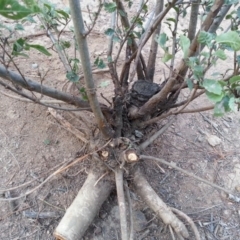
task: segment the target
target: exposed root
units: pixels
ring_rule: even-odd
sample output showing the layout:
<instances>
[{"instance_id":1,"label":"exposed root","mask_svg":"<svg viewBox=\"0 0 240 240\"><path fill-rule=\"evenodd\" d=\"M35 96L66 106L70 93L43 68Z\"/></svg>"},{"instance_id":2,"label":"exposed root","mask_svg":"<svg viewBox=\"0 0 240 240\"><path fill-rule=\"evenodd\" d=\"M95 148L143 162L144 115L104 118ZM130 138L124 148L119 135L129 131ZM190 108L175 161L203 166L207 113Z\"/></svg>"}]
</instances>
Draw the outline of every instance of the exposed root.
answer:
<instances>
[{"instance_id":1,"label":"exposed root","mask_svg":"<svg viewBox=\"0 0 240 240\"><path fill-rule=\"evenodd\" d=\"M65 129L70 132L83 142L86 143L90 142L89 141L83 133L77 129L65 119L53 109L52 108L48 108L49 113L51 113L51 114L57 121L61 123L61 124L64 128Z\"/></svg>"},{"instance_id":2,"label":"exposed root","mask_svg":"<svg viewBox=\"0 0 240 240\"><path fill-rule=\"evenodd\" d=\"M123 170L119 168L115 170L115 176L117 192L118 201L120 217L121 232L122 240L128 240L129 238L128 230L127 219L126 205L124 193L123 184Z\"/></svg>"},{"instance_id":3,"label":"exposed root","mask_svg":"<svg viewBox=\"0 0 240 240\"><path fill-rule=\"evenodd\" d=\"M129 234L129 240L133 240L134 238L134 232L133 221L133 217L132 204L130 194L129 188L127 183L125 180L124 185L124 189L126 194L128 205L129 220L130 224L128 225L130 225Z\"/></svg>"},{"instance_id":4,"label":"exposed root","mask_svg":"<svg viewBox=\"0 0 240 240\"><path fill-rule=\"evenodd\" d=\"M108 197L114 187L113 182L106 180L97 181L107 171L106 167L98 160L96 160L96 155L92 156L96 162L94 165L94 169L91 170L84 184L75 199L71 205L67 210L64 216L54 232L54 236L55 236L57 240L70 240L81 239L99 211L101 207L104 202ZM97 186L94 185L98 181Z\"/></svg>"},{"instance_id":5,"label":"exposed root","mask_svg":"<svg viewBox=\"0 0 240 240\"><path fill-rule=\"evenodd\" d=\"M142 143L139 147L140 152L142 150L143 150L159 137L161 135L170 127L175 120L175 118L173 118L169 120L169 122L153 135L148 139Z\"/></svg>"},{"instance_id":6,"label":"exposed root","mask_svg":"<svg viewBox=\"0 0 240 240\"><path fill-rule=\"evenodd\" d=\"M185 238L189 238L189 234L188 231L183 223L175 216L171 210L162 200L156 193L149 184L141 172L139 168L134 171L134 178L133 180L136 187L137 192L153 211L156 212L157 216L161 218L166 225L171 225L175 232L181 236Z\"/></svg>"},{"instance_id":7,"label":"exposed root","mask_svg":"<svg viewBox=\"0 0 240 240\"><path fill-rule=\"evenodd\" d=\"M200 234L196 226L191 218L181 211L172 207L171 206L171 210L178 215L186 220L190 225L194 233L195 237L196 240L201 240Z\"/></svg>"}]
</instances>

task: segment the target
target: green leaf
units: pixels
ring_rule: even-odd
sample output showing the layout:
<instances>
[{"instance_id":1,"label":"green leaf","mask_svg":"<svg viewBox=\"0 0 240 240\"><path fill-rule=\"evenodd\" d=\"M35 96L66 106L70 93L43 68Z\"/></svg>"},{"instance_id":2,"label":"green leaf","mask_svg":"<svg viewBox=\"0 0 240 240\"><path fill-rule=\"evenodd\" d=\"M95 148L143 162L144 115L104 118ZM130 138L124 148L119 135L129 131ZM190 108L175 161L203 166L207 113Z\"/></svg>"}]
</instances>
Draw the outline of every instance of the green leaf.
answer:
<instances>
[{"instance_id":1,"label":"green leaf","mask_svg":"<svg viewBox=\"0 0 240 240\"><path fill-rule=\"evenodd\" d=\"M40 45L28 44L26 45L28 46L35 49L44 54L48 56L51 56L51 53L48 52L46 48Z\"/></svg>"},{"instance_id":2,"label":"green leaf","mask_svg":"<svg viewBox=\"0 0 240 240\"><path fill-rule=\"evenodd\" d=\"M166 21L168 21L176 23L176 19L172 18L167 18Z\"/></svg>"},{"instance_id":3,"label":"green leaf","mask_svg":"<svg viewBox=\"0 0 240 240\"><path fill-rule=\"evenodd\" d=\"M160 34L156 40L159 45L164 49L166 49L165 45L168 39L168 37L165 33L161 33L163 34Z\"/></svg>"},{"instance_id":4,"label":"green leaf","mask_svg":"<svg viewBox=\"0 0 240 240\"><path fill-rule=\"evenodd\" d=\"M69 72L67 72L66 77L69 81L74 82L78 82L80 78L75 72L71 71Z\"/></svg>"},{"instance_id":5,"label":"green leaf","mask_svg":"<svg viewBox=\"0 0 240 240\"><path fill-rule=\"evenodd\" d=\"M107 87L110 83L110 81L108 80L104 81L98 85L100 86L98 87L102 88Z\"/></svg>"},{"instance_id":6,"label":"green leaf","mask_svg":"<svg viewBox=\"0 0 240 240\"><path fill-rule=\"evenodd\" d=\"M114 29L110 28L109 28L104 32L105 34L106 35L111 37L112 35L113 37L114 31L115 33Z\"/></svg>"},{"instance_id":7,"label":"green leaf","mask_svg":"<svg viewBox=\"0 0 240 240\"><path fill-rule=\"evenodd\" d=\"M18 0L0 0L0 15L13 20L19 20L33 13L35 13L39 12L39 8L36 7L35 2L32 4L35 4L30 7L32 8L28 8L20 4Z\"/></svg>"},{"instance_id":8,"label":"green leaf","mask_svg":"<svg viewBox=\"0 0 240 240\"><path fill-rule=\"evenodd\" d=\"M222 93L222 87L220 83L218 81L210 79L204 79L203 83L203 87L209 92L219 95L223 94Z\"/></svg>"},{"instance_id":9,"label":"green leaf","mask_svg":"<svg viewBox=\"0 0 240 240\"><path fill-rule=\"evenodd\" d=\"M218 58L222 60L226 60L227 58L227 57L223 50L222 49L218 49L215 53L214 55L218 57Z\"/></svg>"},{"instance_id":10,"label":"green leaf","mask_svg":"<svg viewBox=\"0 0 240 240\"><path fill-rule=\"evenodd\" d=\"M192 90L194 85L192 80L188 78L186 80L188 88L191 90Z\"/></svg>"},{"instance_id":11,"label":"green leaf","mask_svg":"<svg viewBox=\"0 0 240 240\"><path fill-rule=\"evenodd\" d=\"M60 44L63 49L67 49L71 47L71 45L70 41L61 41Z\"/></svg>"},{"instance_id":12,"label":"green leaf","mask_svg":"<svg viewBox=\"0 0 240 240\"><path fill-rule=\"evenodd\" d=\"M84 87L82 87L79 91L82 96L83 100L87 101L88 99L86 91Z\"/></svg>"},{"instance_id":13,"label":"green leaf","mask_svg":"<svg viewBox=\"0 0 240 240\"><path fill-rule=\"evenodd\" d=\"M203 77L203 73L204 69L202 65L195 65L192 70L193 70L194 77L198 80Z\"/></svg>"},{"instance_id":14,"label":"green leaf","mask_svg":"<svg viewBox=\"0 0 240 240\"><path fill-rule=\"evenodd\" d=\"M182 35L180 37L180 46L184 54L184 58L187 58L190 45L190 41L186 36Z\"/></svg>"},{"instance_id":15,"label":"green leaf","mask_svg":"<svg viewBox=\"0 0 240 240\"><path fill-rule=\"evenodd\" d=\"M45 145L50 145L51 141L49 139L45 139L44 142Z\"/></svg>"},{"instance_id":16,"label":"green leaf","mask_svg":"<svg viewBox=\"0 0 240 240\"><path fill-rule=\"evenodd\" d=\"M15 30L22 30L20 31L24 30L24 28L22 24L17 23L14 27Z\"/></svg>"},{"instance_id":17,"label":"green leaf","mask_svg":"<svg viewBox=\"0 0 240 240\"><path fill-rule=\"evenodd\" d=\"M232 85L240 81L240 76L235 76L229 79L229 83Z\"/></svg>"},{"instance_id":18,"label":"green leaf","mask_svg":"<svg viewBox=\"0 0 240 240\"><path fill-rule=\"evenodd\" d=\"M170 60L171 58L172 60L172 54L168 53L168 51L165 51L164 55L162 60L164 63Z\"/></svg>"},{"instance_id":19,"label":"green leaf","mask_svg":"<svg viewBox=\"0 0 240 240\"><path fill-rule=\"evenodd\" d=\"M238 7L237 12L237 16L240 20L240 7Z\"/></svg>"},{"instance_id":20,"label":"green leaf","mask_svg":"<svg viewBox=\"0 0 240 240\"><path fill-rule=\"evenodd\" d=\"M225 44L225 45L230 47L235 51L239 51L240 49L240 38L239 34L235 31L228 31L230 32L223 33L216 37L216 42L221 44Z\"/></svg>"},{"instance_id":21,"label":"green leaf","mask_svg":"<svg viewBox=\"0 0 240 240\"><path fill-rule=\"evenodd\" d=\"M236 99L235 97L230 97L228 104L229 104L229 108L233 111L236 112L237 110L237 104L235 103Z\"/></svg>"},{"instance_id":22,"label":"green leaf","mask_svg":"<svg viewBox=\"0 0 240 240\"><path fill-rule=\"evenodd\" d=\"M115 2L111 2L113 3L104 3L104 7L107 12L111 13L115 11L116 11L117 6Z\"/></svg>"},{"instance_id":23,"label":"green leaf","mask_svg":"<svg viewBox=\"0 0 240 240\"><path fill-rule=\"evenodd\" d=\"M23 38L19 38L21 39L16 40L13 45L13 49L12 54L15 56L19 55L19 53L25 49L26 40L23 39Z\"/></svg>"},{"instance_id":24,"label":"green leaf","mask_svg":"<svg viewBox=\"0 0 240 240\"><path fill-rule=\"evenodd\" d=\"M212 102L216 102L214 103L221 101L224 96L224 94L223 93L219 95L217 94L216 94L206 91L206 94L210 101L211 99Z\"/></svg>"},{"instance_id":25,"label":"green leaf","mask_svg":"<svg viewBox=\"0 0 240 240\"><path fill-rule=\"evenodd\" d=\"M208 46L210 45L212 40L214 39L214 35L212 33L204 32L206 31L201 31L199 34L198 38L198 42L202 44L208 45Z\"/></svg>"},{"instance_id":26,"label":"green leaf","mask_svg":"<svg viewBox=\"0 0 240 240\"><path fill-rule=\"evenodd\" d=\"M237 55L236 58L237 63L240 65L240 55Z\"/></svg>"},{"instance_id":27,"label":"green leaf","mask_svg":"<svg viewBox=\"0 0 240 240\"><path fill-rule=\"evenodd\" d=\"M102 59L98 57L97 57L95 61L94 60L94 64L99 68L102 69L106 67L106 65Z\"/></svg>"},{"instance_id":28,"label":"green leaf","mask_svg":"<svg viewBox=\"0 0 240 240\"><path fill-rule=\"evenodd\" d=\"M214 115L217 116L222 116L227 112L231 111L231 109L229 105L229 100L230 100L229 96L224 96L221 101L216 103L214 109Z\"/></svg>"},{"instance_id":29,"label":"green leaf","mask_svg":"<svg viewBox=\"0 0 240 240\"><path fill-rule=\"evenodd\" d=\"M56 12L63 16L64 19L67 20L70 18L69 14L66 12L62 10L56 10Z\"/></svg>"}]
</instances>

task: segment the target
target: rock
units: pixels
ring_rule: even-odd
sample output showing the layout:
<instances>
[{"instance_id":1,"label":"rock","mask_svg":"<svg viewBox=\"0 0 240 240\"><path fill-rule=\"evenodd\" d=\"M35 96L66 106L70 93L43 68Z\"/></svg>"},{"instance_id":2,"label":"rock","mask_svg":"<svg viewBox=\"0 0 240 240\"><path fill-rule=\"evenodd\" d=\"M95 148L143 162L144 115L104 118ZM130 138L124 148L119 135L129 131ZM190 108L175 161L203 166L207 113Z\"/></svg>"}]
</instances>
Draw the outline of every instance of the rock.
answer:
<instances>
[{"instance_id":1,"label":"rock","mask_svg":"<svg viewBox=\"0 0 240 240\"><path fill-rule=\"evenodd\" d=\"M145 215L140 211L134 211L133 214L133 220L134 230L138 232L139 231L143 230L146 226L147 225L147 221Z\"/></svg>"},{"instance_id":2,"label":"rock","mask_svg":"<svg viewBox=\"0 0 240 240\"><path fill-rule=\"evenodd\" d=\"M222 217L226 220L228 220L232 215L232 211L228 209L224 209L226 210L223 210L222 215Z\"/></svg>"},{"instance_id":3,"label":"rock","mask_svg":"<svg viewBox=\"0 0 240 240\"><path fill-rule=\"evenodd\" d=\"M32 65L32 69L34 69L38 68L38 64L37 63L33 63Z\"/></svg>"},{"instance_id":4,"label":"rock","mask_svg":"<svg viewBox=\"0 0 240 240\"><path fill-rule=\"evenodd\" d=\"M235 190L239 192L240 192L240 185L239 185L235 187Z\"/></svg>"},{"instance_id":5,"label":"rock","mask_svg":"<svg viewBox=\"0 0 240 240\"><path fill-rule=\"evenodd\" d=\"M221 139L215 135L207 135L207 140L209 144L210 145L214 147L220 144L221 143Z\"/></svg>"}]
</instances>

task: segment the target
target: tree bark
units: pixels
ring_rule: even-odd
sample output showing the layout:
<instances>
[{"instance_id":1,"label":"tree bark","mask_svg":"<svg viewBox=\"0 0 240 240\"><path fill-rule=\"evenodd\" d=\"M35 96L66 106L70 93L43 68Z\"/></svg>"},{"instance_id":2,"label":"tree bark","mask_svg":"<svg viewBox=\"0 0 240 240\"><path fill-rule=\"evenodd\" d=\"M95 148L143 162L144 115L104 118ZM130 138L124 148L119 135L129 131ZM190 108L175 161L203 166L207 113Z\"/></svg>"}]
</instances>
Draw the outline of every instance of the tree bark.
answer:
<instances>
[{"instance_id":1,"label":"tree bark","mask_svg":"<svg viewBox=\"0 0 240 240\"><path fill-rule=\"evenodd\" d=\"M70 10L71 8L71 14L74 26L74 29L77 41L80 54L81 63L84 75L84 78L86 86L86 90L89 102L92 110L96 119L98 126L100 130L106 138L109 138L113 136L113 131L111 127L107 122L101 110L99 102L97 98L96 91L94 84L91 67L91 63L88 48L84 27L84 26L81 9L80 2L79 0L69 0Z\"/></svg>"},{"instance_id":2,"label":"tree bark","mask_svg":"<svg viewBox=\"0 0 240 240\"><path fill-rule=\"evenodd\" d=\"M95 165L95 169L90 172L84 184L75 199L71 205L67 210L64 216L55 230L54 235L57 240L77 240L81 239L99 211L101 207L104 202L108 197L114 187L113 182L104 179L98 180L108 171L105 166L99 165L97 168Z\"/></svg>"},{"instance_id":3,"label":"tree bark","mask_svg":"<svg viewBox=\"0 0 240 240\"><path fill-rule=\"evenodd\" d=\"M161 23L159 23L152 36L152 39L151 44L149 57L147 66L147 70L149 81L153 82L154 75L155 71L155 65L157 53L158 48L158 44L156 40L157 34L158 36L161 30ZM163 10L164 0L158 0L156 4L155 16L157 16Z\"/></svg>"},{"instance_id":4,"label":"tree bark","mask_svg":"<svg viewBox=\"0 0 240 240\"><path fill-rule=\"evenodd\" d=\"M20 75L16 73L5 68L4 66L0 65L0 77L1 77L12 82L13 83L31 91L43 94L44 95L63 101L76 106L86 108L90 107L88 102L81 99L82 98L76 97L71 95L46 86L26 78L24 78Z\"/></svg>"}]
</instances>

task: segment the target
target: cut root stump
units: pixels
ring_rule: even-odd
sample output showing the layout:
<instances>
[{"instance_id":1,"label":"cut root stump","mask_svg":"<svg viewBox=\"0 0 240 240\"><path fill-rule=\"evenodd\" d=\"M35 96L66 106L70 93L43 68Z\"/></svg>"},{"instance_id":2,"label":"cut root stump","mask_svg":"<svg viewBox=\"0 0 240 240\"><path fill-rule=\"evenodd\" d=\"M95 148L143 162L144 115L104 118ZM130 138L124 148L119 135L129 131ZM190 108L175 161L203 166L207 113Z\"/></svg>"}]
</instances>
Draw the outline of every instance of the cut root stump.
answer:
<instances>
[{"instance_id":1,"label":"cut root stump","mask_svg":"<svg viewBox=\"0 0 240 240\"><path fill-rule=\"evenodd\" d=\"M141 172L139 168L134 171L134 184L138 193L141 197L152 210L156 213L159 218L161 218L166 225L171 225L171 226L177 234L183 237L184 238L188 238L189 236L188 230L186 228L182 221L181 221L175 216L171 210L162 200L152 188Z\"/></svg>"}]
</instances>

